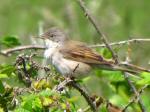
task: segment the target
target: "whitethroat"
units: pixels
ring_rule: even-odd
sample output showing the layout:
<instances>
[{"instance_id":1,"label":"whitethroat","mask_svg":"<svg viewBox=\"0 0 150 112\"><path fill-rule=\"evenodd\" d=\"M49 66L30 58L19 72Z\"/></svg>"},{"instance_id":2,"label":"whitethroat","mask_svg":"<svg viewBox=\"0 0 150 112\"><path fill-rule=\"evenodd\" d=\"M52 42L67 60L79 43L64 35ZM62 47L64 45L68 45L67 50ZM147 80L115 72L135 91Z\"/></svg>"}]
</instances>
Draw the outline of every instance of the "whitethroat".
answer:
<instances>
[{"instance_id":1,"label":"whitethroat","mask_svg":"<svg viewBox=\"0 0 150 112\"><path fill-rule=\"evenodd\" d=\"M58 28L51 28L48 30L39 37L45 40L46 48L44 55L48 60L62 75L67 76L72 75L73 77L82 76L82 75L84 76L88 74L94 68L98 68L102 69L109 70L123 71L131 73L135 73L137 72L130 69L118 66L117 66L113 60L108 60L103 57L98 53L94 51L83 43L78 41L73 41L69 39L65 33L65 32Z\"/></svg>"}]
</instances>

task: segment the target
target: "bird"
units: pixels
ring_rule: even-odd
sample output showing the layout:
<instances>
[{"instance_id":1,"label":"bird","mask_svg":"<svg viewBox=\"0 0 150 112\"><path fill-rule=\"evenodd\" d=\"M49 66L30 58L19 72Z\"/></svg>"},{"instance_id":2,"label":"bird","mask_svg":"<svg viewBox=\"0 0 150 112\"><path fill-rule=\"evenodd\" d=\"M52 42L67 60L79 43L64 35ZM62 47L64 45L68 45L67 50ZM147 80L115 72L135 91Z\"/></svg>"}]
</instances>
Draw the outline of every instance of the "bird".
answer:
<instances>
[{"instance_id":1,"label":"bird","mask_svg":"<svg viewBox=\"0 0 150 112\"><path fill-rule=\"evenodd\" d=\"M106 59L100 54L94 50L92 49L86 44L82 42L78 41L71 40L65 32L61 29L56 27L52 27L39 36L41 37L40 38L45 40L45 43L46 49L44 53L44 57L48 60L49 64L51 64L55 67L58 72L64 76L69 76L78 77L87 76L90 72L91 71L96 68L104 70L120 71L132 73L136 73L138 72L131 69L126 68L116 65L114 60L112 59Z\"/></svg>"}]
</instances>

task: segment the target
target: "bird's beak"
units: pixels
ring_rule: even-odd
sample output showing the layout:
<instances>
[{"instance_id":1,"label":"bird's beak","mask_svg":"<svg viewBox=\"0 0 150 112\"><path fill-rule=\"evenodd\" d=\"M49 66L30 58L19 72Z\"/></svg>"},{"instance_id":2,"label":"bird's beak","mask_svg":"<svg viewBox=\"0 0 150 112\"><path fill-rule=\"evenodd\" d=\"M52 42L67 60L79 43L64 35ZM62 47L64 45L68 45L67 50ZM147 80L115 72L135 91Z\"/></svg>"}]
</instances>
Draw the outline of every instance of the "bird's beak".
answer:
<instances>
[{"instance_id":1,"label":"bird's beak","mask_svg":"<svg viewBox=\"0 0 150 112\"><path fill-rule=\"evenodd\" d=\"M41 36L33 36L33 38L35 38L45 40L46 39L44 35L39 35Z\"/></svg>"}]
</instances>

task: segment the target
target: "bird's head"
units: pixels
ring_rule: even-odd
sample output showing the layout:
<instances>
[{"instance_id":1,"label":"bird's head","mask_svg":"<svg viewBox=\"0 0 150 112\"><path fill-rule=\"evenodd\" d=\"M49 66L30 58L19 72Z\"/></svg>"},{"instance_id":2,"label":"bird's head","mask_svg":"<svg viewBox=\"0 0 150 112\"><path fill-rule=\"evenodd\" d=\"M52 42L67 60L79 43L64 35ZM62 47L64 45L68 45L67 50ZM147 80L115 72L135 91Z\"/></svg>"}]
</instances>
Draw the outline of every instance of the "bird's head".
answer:
<instances>
[{"instance_id":1,"label":"bird's head","mask_svg":"<svg viewBox=\"0 0 150 112\"><path fill-rule=\"evenodd\" d=\"M57 45L61 45L64 44L64 43L67 39L67 37L64 31L58 28L54 27L49 29L41 35L40 34L40 38L44 39L46 43L47 48L48 47L52 47Z\"/></svg>"}]
</instances>

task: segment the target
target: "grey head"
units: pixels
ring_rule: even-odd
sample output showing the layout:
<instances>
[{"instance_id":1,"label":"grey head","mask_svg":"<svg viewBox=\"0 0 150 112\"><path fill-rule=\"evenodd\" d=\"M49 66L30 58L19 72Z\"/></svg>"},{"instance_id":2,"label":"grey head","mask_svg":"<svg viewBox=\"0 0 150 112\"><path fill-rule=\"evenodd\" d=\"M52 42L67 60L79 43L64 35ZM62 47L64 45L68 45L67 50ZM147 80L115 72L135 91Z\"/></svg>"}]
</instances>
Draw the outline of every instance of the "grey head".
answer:
<instances>
[{"instance_id":1,"label":"grey head","mask_svg":"<svg viewBox=\"0 0 150 112\"><path fill-rule=\"evenodd\" d=\"M58 42L56 43L60 42L58 43L63 43L67 40L67 36L63 30L59 28L53 27L49 29L48 30L40 36L42 37L40 38L47 39L48 39L54 42Z\"/></svg>"}]
</instances>

